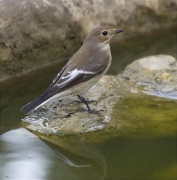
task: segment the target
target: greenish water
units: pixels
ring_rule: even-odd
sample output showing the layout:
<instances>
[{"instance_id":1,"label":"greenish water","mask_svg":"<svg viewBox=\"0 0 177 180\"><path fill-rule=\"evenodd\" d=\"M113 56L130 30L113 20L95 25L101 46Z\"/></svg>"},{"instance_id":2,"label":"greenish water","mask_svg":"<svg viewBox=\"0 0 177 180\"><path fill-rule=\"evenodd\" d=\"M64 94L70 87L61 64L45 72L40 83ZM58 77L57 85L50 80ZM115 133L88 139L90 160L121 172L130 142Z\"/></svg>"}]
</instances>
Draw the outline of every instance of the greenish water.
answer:
<instances>
[{"instance_id":1,"label":"greenish water","mask_svg":"<svg viewBox=\"0 0 177 180\"><path fill-rule=\"evenodd\" d=\"M135 122L139 127L130 135L116 137L100 141L96 141L86 142L84 135L77 139L69 137L65 138L38 137L21 127L21 120L24 116L19 110L21 106L35 98L43 92L65 62L61 63L55 63L46 68L42 68L29 74L6 81L1 84L1 94L0 145L0 179L19 179L56 180L95 179L115 180L120 179L138 179L142 180L146 179L173 180L177 180L177 138L176 134L177 120L177 114L171 113L177 105L175 101L161 101L152 97L147 103L142 105L143 101L137 102L134 100L125 99L122 104L118 104L117 108L125 119L128 119L137 116ZM122 71L126 65L138 58L149 55L160 54L170 54L177 57L176 50L176 34L175 29L172 29L159 32L153 32L148 35L144 35L130 39L117 43L112 44L113 62L108 74L116 74ZM155 124L151 123L155 121ZM143 108L138 107L143 106Z\"/></svg>"}]
</instances>

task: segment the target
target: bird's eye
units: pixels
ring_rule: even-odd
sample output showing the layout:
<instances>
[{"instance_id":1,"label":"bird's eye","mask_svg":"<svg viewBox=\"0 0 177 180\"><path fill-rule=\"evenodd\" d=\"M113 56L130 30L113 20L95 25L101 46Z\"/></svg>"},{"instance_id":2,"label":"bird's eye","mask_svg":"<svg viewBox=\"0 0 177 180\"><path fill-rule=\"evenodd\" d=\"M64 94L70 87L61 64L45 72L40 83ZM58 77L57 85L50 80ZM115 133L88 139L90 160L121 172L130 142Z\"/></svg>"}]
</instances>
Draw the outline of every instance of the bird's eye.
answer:
<instances>
[{"instance_id":1,"label":"bird's eye","mask_svg":"<svg viewBox=\"0 0 177 180\"><path fill-rule=\"evenodd\" d=\"M103 31L102 34L104 36L105 36L109 33L107 31Z\"/></svg>"}]
</instances>

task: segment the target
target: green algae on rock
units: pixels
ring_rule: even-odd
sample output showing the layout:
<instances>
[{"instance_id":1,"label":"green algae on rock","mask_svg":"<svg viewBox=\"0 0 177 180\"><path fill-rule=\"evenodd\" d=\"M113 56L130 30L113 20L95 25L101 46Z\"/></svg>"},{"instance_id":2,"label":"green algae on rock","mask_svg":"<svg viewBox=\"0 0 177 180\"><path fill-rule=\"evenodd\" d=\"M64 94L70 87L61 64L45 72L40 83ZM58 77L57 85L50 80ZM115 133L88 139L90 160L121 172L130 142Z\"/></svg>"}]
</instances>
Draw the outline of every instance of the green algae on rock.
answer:
<instances>
[{"instance_id":1,"label":"green algae on rock","mask_svg":"<svg viewBox=\"0 0 177 180\"><path fill-rule=\"evenodd\" d=\"M116 107L120 111L119 115L122 120L126 122L126 135L129 135L133 137L140 138L142 137L145 138L164 136L172 136L176 134L177 126L176 127L177 113L177 101L173 101L159 97L152 97L144 94L138 93L130 97L124 98L123 101L119 101ZM118 120L117 123L118 125Z\"/></svg>"}]
</instances>

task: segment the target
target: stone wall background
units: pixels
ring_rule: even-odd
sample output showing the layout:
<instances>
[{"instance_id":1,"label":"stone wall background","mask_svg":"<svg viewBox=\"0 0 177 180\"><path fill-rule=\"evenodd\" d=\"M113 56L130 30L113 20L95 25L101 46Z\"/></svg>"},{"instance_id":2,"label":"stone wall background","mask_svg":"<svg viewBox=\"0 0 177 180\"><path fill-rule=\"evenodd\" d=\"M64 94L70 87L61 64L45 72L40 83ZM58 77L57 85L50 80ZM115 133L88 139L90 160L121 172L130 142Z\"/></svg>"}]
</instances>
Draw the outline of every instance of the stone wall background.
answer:
<instances>
[{"instance_id":1,"label":"stone wall background","mask_svg":"<svg viewBox=\"0 0 177 180\"><path fill-rule=\"evenodd\" d=\"M121 37L131 36L136 34L149 32L153 30L171 26L174 26L177 22L177 0L110 0L36 0L2 0L0 3L0 79L2 80L16 74L30 70L53 61L59 60L62 58L71 56L81 45L87 33L95 27L102 25L110 25L115 27L124 29L124 32Z\"/></svg>"}]
</instances>

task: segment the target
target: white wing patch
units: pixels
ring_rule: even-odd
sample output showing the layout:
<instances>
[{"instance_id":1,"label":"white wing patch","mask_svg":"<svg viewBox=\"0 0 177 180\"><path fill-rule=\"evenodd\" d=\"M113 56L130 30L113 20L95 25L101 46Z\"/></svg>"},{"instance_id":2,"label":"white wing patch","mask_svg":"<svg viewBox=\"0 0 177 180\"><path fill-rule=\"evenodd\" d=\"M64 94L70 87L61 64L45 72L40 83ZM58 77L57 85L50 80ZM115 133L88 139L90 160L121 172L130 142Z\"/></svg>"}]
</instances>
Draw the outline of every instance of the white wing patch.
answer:
<instances>
[{"instance_id":1,"label":"white wing patch","mask_svg":"<svg viewBox=\"0 0 177 180\"><path fill-rule=\"evenodd\" d=\"M65 76L60 79L67 79L62 83L56 85L59 87L64 84L68 82L69 81L70 81L74 78L79 74L95 74L95 72L92 72L80 70L74 69L76 70L70 71L66 74L69 74Z\"/></svg>"},{"instance_id":2,"label":"white wing patch","mask_svg":"<svg viewBox=\"0 0 177 180\"><path fill-rule=\"evenodd\" d=\"M55 78L54 77L53 84L55 82L58 77L59 77L61 73L59 72Z\"/></svg>"}]
</instances>

